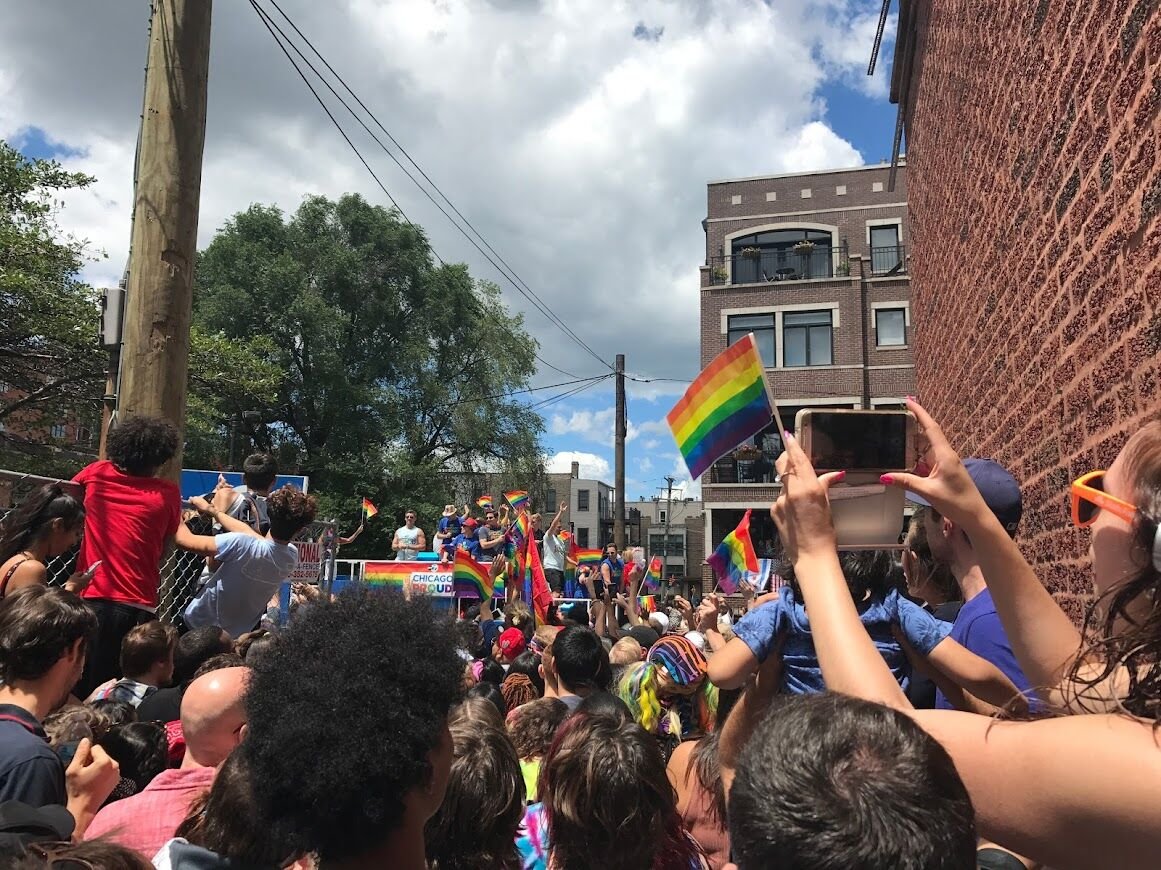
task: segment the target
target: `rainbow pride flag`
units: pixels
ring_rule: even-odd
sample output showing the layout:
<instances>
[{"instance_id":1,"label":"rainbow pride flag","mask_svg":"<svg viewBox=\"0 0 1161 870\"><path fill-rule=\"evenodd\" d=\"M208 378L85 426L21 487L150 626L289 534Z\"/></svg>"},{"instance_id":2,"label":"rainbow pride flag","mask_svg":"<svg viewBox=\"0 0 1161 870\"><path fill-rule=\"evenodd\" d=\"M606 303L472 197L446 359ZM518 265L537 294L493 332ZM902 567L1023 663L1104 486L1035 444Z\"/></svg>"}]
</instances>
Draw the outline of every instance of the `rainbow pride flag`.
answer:
<instances>
[{"instance_id":1,"label":"rainbow pride flag","mask_svg":"<svg viewBox=\"0 0 1161 870\"><path fill-rule=\"evenodd\" d=\"M667 416L668 423L692 477L697 479L715 462L748 439L758 434L774 419L775 409L765 382L763 362L757 349L754 337L751 332L727 348L701 372Z\"/></svg>"},{"instance_id":2,"label":"rainbow pride flag","mask_svg":"<svg viewBox=\"0 0 1161 870\"><path fill-rule=\"evenodd\" d=\"M648 615L657 611L655 600L655 596L651 595L638 597L638 614L647 619Z\"/></svg>"},{"instance_id":3,"label":"rainbow pride flag","mask_svg":"<svg viewBox=\"0 0 1161 870\"><path fill-rule=\"evenodd\" d=\"M363 582L368 586L403 591L410 581L413 569L411 563L385 562L365 562L363 574Z\"/></svg>"},{"instance_id":4,"label":"rainbow pride flag","mask_svg":"<svg viewBox=\"0 0 1161 870\"><path fill-rule=\"evenodd\" d=\"M510 540L514 540L518 543L522 542L528 538L530 530L531 522L529 515L526 511L518 514L515 520L510 527L507 534Z\"/></svg>"},{"instance_id":5,"label":"rainbow pride flag","mask_svg":"<svg viewBox=\"0 0 1161 870\"><path fill-rule=\"evenodd\" d=\"M603 559L603 550L599 549L583 548L577 548L575 552L574 557L579 567L586 565L592 567L600 566L599 565Z\"/></svg>"},{"instance_id":6,"label":"rainbow pride flag","mask_svg":"<svg viewBox=\"0 0 1161 870\"><path fill-rule=\"evenodd\" d=\"M650 561L643 580L643 585L646 590L652 592L659 590L662 578L663 565L663 561L661 557L655 556Z\"/></svg>"},{"instance_id":7,"label":"rainbow pride flag","mask_svg":"<svg viewBox=\"0 0 1161 870\"><path fill-rule=\"evenodd\" d=\"M751 541L749 530L751 512L748 508L737 527L725 537L715 550L705 561L711 567L718 579L718 586L729 595L735 592L740 582L746 578L748 572L757 572L759 568L758 560Z\"/></svg>"},{"instance_id":8,"label":"rainbow pride flag","mask_svg":"<svg viewBox=\"0 0 1161 870\"><path fill-rule=\"evenodd\" d=\"M527 509L530 499L528 492L517 490L504 493L504 497L517 513L521 513Z\"/></svg>"},{"instance_id":9,"label":"rainbow pride flag","mask_svg":"<svg viewBox=\"0 0 1161 870\"><path fill-rule=\"evenodd\" d=\"M483 495L476 500L477 506L485 510L493 509L493 501L491 495Z\"/></svg>"},{"instance_id":10,"label":"rainbow pride flag","mask_svg":"<svg viewBox=\"0 0 1161 870\"><path fill-rule=\"evenodd\" d=\"M465 549L457 549L454 556L453 573L453 583L454 591L457 597L485 599L492 598L494 591L494 585L487 566L482 565L474 560Z\"/></svg>"},{"instance_id":11,"label":"rainbow pride flag","mask_svg":"<svg viewBox=\"0 0 1161 870\"><path fill-rule=\"evenodd\" d=\"M370 519L377 515L378 510L374 504L368 499L364 497L362 500L362 511L366 519Z\"/></svg>"}]
</instances>

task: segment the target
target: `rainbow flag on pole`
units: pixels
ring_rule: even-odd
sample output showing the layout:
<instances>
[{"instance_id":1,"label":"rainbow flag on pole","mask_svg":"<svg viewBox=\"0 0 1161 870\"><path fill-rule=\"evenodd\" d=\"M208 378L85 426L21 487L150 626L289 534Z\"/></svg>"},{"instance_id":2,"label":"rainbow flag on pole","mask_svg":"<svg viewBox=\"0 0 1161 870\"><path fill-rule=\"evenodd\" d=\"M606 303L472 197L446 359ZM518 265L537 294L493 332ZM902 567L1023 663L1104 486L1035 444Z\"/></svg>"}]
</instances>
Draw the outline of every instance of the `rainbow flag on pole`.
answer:
<instances>
[{"instance_id":1,"label":"rainbow flag on pole","mask_svg":"<svg viewBox=\"0 0 1161 870\"><path fill-rule=\"evenodd\" d=\"M378 510L374 504L368 499L364 497L362 500L362 511L365 517L369 519L377 515Z\"/></svg>"},{"instance_id":2,"label":"rainbow flag on pole","mask_svg":"<svg viewBox=\"0 0 1161 870\"><path fill-rule=\"evenodd\" d=\"M519 513L506 534L509 540L513 540L519 544L529 537L531 521L527 512Z\"/></svg>"},{"instance_id":3,"label":"rainbow flag on pole","mask_svg":"<svg viewBox=\"0 0 1161 870\"><path fill-rule=\"evenodd\" d=\"M777 415L765 380L763 362L757 349L754 337L751 332L727 348L701 372L667 416L668 423L692 477L697 479L716 461L747 440L762 431Z\"/></svg>"},{"instance_id":4,"label":"rainbow flag on pole","mask_svg":"<svg viewBox=\"0 0 1161 870\"><path fill-rule=\"evenodd\" d=\"M759 568L758 560L751 541L749 530L751 510L747 510L735 530L726 535L723 541L705 561L711 567L718 579L718 586L729 595L735 592L740 582L746 578L748 572L757 572Z\"/></svg>"},{"instance_id":5,"label":"rainbow flag on pole","mask_svg":"<svg viewBox=\"0 0 1161 870\"><path fill-rule=\"evenodd\" d=\"M493 501L491 495L483 495L476 500L477 506L485 510L489 510L493 508Z\"/></svg>"},{"instance_id":6,"label":"rainbow flag on pole","mask_svg":"<svg viewBox=\"0 0 1161 870\"><path fill-rule=\"evenodd\" d=\"M487 567L475 561L465 549L457 549L454 555L453 574L453 585L456 596L466 598L487 599L493 597L494 587L490 572Z\"/></svg>"},{"instance_id":7,"label":"rainbow flag on pole","mask_svg":"<svg viewBox=\"0 0 1161 870\"><path fill-rule=\"evenodd\" d=\"M655 556L650 561L643 580L643 585L646 590L650 592L654 592L660 589L663 567L663 559L659 556Z\"/></svg>"},{"instance_id":8,"label":"rainbow flag on pole","mask_svg":"<svg viewBox=\"0 0 1161 870\"><path fill-rule=\"evenodd\" d=\"M640 616L647 619L649 614L657 612L655 601L655 596L650 595L638 597L638 612Z\"/></svg>"},{"instance_id":9,"label":"rainbow flag on pole","mask_svg":"<svg viewBox=\"0 0 1161 870\"><path fill-rule=\"evenodd\" d=\"M363 576L363 583L368 586L393 590L402 592L409 583L412 575L413 568L409 563L387 562L365 562Z\"/></svg>"},{"instance_id":10,"label":"rainbow flag on pole","mask_svg":"<svg viewBox=\"0 0 1161 870\"><path fill-rule=\"evenodd\" d=\"M521 513L527 509L530 499L528 492L524 491L516 490L515 491L505 492L504 497L517 513Z\"/></svg>"},{"instance_id":11,"label":"rainbow flag on pole","mask_svg":"<svg viewBox=\"0 0 1161 870\"><path fill-rule=\"evenodd\" d=\"M603 549L577 548L574 557L578 566L585 566L596 567L603 561Z\"/></svg>"}]
</instances>

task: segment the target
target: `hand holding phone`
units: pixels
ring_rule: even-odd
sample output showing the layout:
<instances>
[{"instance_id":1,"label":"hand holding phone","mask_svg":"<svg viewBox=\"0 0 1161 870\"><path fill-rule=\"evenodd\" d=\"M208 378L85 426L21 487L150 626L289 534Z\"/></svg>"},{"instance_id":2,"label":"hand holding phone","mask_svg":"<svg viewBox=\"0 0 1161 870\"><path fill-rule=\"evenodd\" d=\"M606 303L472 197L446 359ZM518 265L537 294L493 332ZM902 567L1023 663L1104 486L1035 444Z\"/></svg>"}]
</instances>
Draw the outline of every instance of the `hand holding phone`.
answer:
<instances>
[{"instance_id":1,"label":"hand holding phone","mask_svg":"<svg viewBox=\"0 0 1161 870\"><path fill-rule=\"evenodd\" d=\"M85 590L95 575L97 569L102 563L101 559L90 565L86 571L75 573L65 582L64 587L66 590L79 595Z\"/></svg>"}]
</instances>

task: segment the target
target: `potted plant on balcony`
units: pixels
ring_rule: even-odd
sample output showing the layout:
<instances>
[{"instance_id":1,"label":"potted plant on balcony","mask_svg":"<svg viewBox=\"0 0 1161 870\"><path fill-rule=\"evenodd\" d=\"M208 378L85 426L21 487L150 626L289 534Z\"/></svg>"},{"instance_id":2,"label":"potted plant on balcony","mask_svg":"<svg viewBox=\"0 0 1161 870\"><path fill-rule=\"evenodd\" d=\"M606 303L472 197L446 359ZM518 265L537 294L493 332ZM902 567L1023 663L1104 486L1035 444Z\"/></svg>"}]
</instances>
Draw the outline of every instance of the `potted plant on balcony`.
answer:
<instances>
[{"instance_id":1,"label":"potted plant on balcony","mask_svg":"<svg viewBox=\"0 0 1161 870\"><path fill-rule=\"evenodd\" d=\"M741 256L748 259L759 259L762 253L761 248L754 246L748 246L742 248L740 252Z\"/></svg>"},{"instance_id":2,"label":"potted plant on balcony","mask_svg":"<svg viewBox=\"0 0 1161 870\"><path fill-rule=\"evenodd\" d=\"M762 454L761 450L756 446L752 444L744 444L736 449L733 453L734 458L738 460L754 460L760 458Z\"/></svg>"},{"instance_id":3,"label":"potted plant on balcony","mask_svg":"<svg viewBox=\"0 0 1161 870\"><path fill-rule=\"evenodd\" d=\"M850 274L850 265L848 260L842 260L836 268L836 275L843 277L848 277Z\"/></svg>"},{"instance_id":4,"label":"potted plant on balcony","mask_svg":"<svg viewBox=\"0 0 1161 870\"><path fill-rule=\"evenodd\" d=\"M727 272L724 266L715 266L711 272L714 283L723 283L727 280L728 276Z\"/></svg>"},{"instance_id":5,"label":"potted plant on balcony","mask_svg":"<svg viewBox=\"0 0 1161 870\"><path fill-rule=\"evenodd\" d=\"M813 252L815 248L815 243L809 240L804 240L796 243L794 246L794 251L804 254L809 254Z\"/></svg>"}]
</instances>

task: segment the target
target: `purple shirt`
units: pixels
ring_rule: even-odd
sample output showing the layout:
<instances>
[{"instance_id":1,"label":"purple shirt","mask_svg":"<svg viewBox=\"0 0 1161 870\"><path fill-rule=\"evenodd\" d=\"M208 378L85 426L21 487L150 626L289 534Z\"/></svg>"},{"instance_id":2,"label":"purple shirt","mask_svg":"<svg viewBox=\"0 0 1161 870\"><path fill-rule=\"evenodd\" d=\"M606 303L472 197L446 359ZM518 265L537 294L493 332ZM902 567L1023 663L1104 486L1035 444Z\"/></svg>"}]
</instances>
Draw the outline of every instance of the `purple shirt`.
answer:
<instances>
[{"instance_id":1,"label":"purple shirt","mask_svg":"<svg viewBox=\"0 0 1161 870\"><path fill-rule=\"evenodd\" d=\"M994 665L1012 681L1020 692L1025 694L1035 709L1035 698L1029 693L1030 685L1014 655L1002 624L995 608L990 591L986 589L963 605L953 625L950 636L966 648ZM954 709L941 691L936 693L936 709Z\"/></svg>"}]
</instances>

